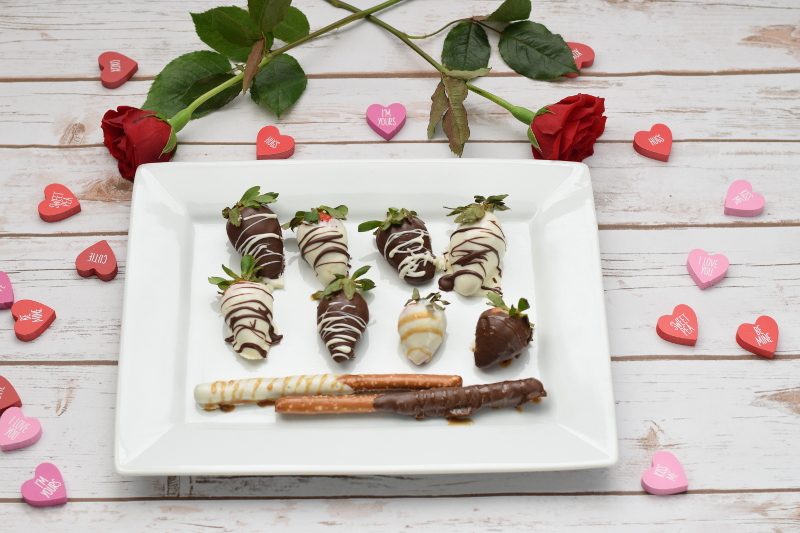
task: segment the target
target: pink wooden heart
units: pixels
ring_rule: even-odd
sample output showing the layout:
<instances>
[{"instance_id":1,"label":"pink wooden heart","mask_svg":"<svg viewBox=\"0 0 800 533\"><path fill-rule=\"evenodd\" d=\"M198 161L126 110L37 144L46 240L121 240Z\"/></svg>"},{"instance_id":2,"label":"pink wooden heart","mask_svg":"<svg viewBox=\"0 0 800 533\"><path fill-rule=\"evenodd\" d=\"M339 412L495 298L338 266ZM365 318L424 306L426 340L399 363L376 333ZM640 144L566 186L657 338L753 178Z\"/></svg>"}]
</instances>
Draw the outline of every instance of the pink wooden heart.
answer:
<instances>
[{"instance_id":1,"label":"pink wooden heart","mask_svg":"<svg viewBox=\"0 0 800 533\"><path fill-rule=\"evenodd\" d=\"M675 456L669 452L665 451L660 451L653 455L652 463L652 467L645 471L642 476L641 483L644 490L651 494L658 495L669 495L684 492L688 489L688 482L681 464Z\"/></svg>"},{"instance_id":2,"label":"pink wooden heart","mask_svg":"<svg viewBox=\"0 0 800 533\"><path fill-rule=\"evenodd\" d=\"M8 309L14 304L14 291L10 279L6 273L0 270L0 310L4 309Z\"/></svg>"},{"instance_id":3,"label":"pink wooden heart","mask_svg":"<svg viewBox=\"0 0 800 533\"><path fill-rule=\"evenodd\" d=\"M18 339L24 341L32 341L43 333L52 323L56 319L56 314L54 310L45 305L32 300L20 300L15 303L11 309L12 316L15 321L14 330Z\"/></svg>"},{"instance_id":4,"label":"pink wooden heart","mask_svg":"<svg viewBox=\"0 0 800 533\"><path fill-rule=\"evenodd\" d=\"M387 141L395 136L405 124L406 118L406 109L402 104L394 103L387 107L375 103L367 108L367 122L372 129Z\"/></svg>"},{"instance_id":5,"label":"pink wooden heart","mask_svg":"<svg viewBox=\"0 0 800 533\"><path fill-rule=\"evenodd\" d=\"M138 69L138 63L124 55L116 52L109 51L101 54L98 58L98 63L101 70L101 82L104 87L111 89L118 88L126 82L135 74Z\"/></svg>"},{"instance_id":6,"label":"pink wooden heart","mask_svg":"<svg viewBox=\"0 0 800 533\"><path fill-rule=\"evenodd\" d=\"M723 254L716 254L711 256L701 249L694 249L689 254L686 265L690 275L700 289L705 289L721 281L726 275L729 265L728 259Z\"/></svg>"},{"instance_id":7,"label":"pink wooden heart","mask_svg":"<svg viewBox=\"0 0 800 533\"><path fill-rule=\"evenodd\" d=\"M754 324L746 323L739 326L736 336L736 341L741 347L750 352L763 357L773 359L777 346L779 332L777 322L772 318L768 316L760 316Z\"/></svg>"},{"instance_id":8,"label":"pink wooden heart","mask_svg":"<svg viewBox=\"0 0 800 533\"><path fill-rule=\"evenodd\" d=\"M45 200L40 203L38 207L39 214L41 219L47 222L54 222L62 220L81 212L81 206L76 196L66 187L60 184L49 184L44 191Z\"/></svg>"},{"instance_id":9,"label":"pink wooden heart","mask_svg":"<svg viewBox=\"0 0 800 533\"><path fill-rule=\"evenodd\" d=\"M23 483L21 490L22 496L25 502L32 506L41 507L59 505L67 503L67 494L63 478L58 468L51 463L42 463L35 469L35 477Z\"/></svg>"},{"instance_id":10,"label":"pink wooden heart","mask_svg":"<svg viewBox=\"0 0 800 533\"><path fill-rule=\"evenodd\" d=\"M659 336L663 339L677 344L693 346L696 344L698 336L698 323L696 315L692 308L682 304L675 307L672 314L661 316L658 321L656 329Z\"/></svg>"},{"instance_id":11,"label":"pink wooden heart","mask_svg":"<svg viewBox=\"0 0 800 533\"><path fill-rule=\"evenodd\" d=\"M32 445L40 439L42 432L41 424L36 418L30 417L26 418L20 408L16 407L11 407L4 412L0 417L0 449L5 452L26 447Z\"/></svg>"},{"instance_id":12,"label":"pink wooden heart","mask_svg":"<svg viewBox=\"0 0 800 533\"><path fill-rule=\"evenodd\" d=\"M585 44L568 42L566 43L570 48L577 68L580 70L585 67L589 67L594 63L595 55L594 50ZM579 74L573 73L569 73L564 76L571 79L579 76Z\"/></svg>"},{"instance_id":13,"label":"pink wooden heart","mask_svg":"<svg viewBox=\"0 0 800 533\"><path fill-rule=\"evenodd\" d=\"M110 281L115 278L118 272L117 262L113 251L105 240L101 240L80 253L75 262L78 273L83 277L89 277L96 274L99 279L105 281Z\"/></svg>"},{"instance_id":14,"label":"pink wooden heart","mask_svg":"<svg viewBox=\"0 0 800 533\"><path fill-rule=\"evenodd\" d=\"M763 196L752 192L752 186L747 180L736 180L730 187L727 194L724 206L724 214L728 215L746 217L756 216L762 213L765 205L765 200Z\"/></svg>"},{"instance_id":15,"label":"pink wooden heart","mask_svg":"<svg viewBox=\"0 0 800 533\"><path fill-rule=\"evenodd\" d=\"M637 152L649 158L666 162L669 158L671 150L672 140L672 134L670 129L664 124L656 124L648 131L640 131L635 134L634 141L634 147Z\"/></svg>"},{"instance_id":16,"label":"pink wooden heart","mask_svg":"<svg viewBox=\"0 0 800 533\"><path fill-rule=\"evenodd\" d=\"M273 126L268 126L261 129L257 136L257 159L261 160L268 159L286 159L293 155L295 148L295 142L293 138L287 135L281 135L277 127Z\"/></svg>"},{"instance_id":17,"label":"pink wooden heart","mask_svg":"<svg viewBox=\"0 0 800 533\"><path fill-rule=\"evenodd\" d=\"M0 413L3 413L7 409L13 407L21 407L22 405L21 399L13 386L7 379L0 375Z\"/></svg>"}]
</instances>

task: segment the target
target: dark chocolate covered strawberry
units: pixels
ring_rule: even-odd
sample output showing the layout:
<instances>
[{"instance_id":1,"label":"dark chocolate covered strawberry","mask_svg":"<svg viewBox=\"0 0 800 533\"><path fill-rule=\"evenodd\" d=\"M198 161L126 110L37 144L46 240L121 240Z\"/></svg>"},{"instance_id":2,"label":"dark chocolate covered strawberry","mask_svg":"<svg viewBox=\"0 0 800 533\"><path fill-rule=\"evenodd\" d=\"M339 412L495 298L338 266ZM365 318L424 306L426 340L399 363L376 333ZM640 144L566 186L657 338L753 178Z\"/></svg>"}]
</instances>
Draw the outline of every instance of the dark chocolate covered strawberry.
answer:
<instances>
[{"instance_id":1,"label":"dark chocolate covered strawberry","mask_svg":"<svg viewBox=\"0 0 800 533\"><path fill-rule=\"evenodd\" d=\"M232 245L242 255L251 255L255 260L257 269L256 275L273 281L273 285L277 288L283 287L283 275L285 262L282 232L277 216L267 205L277 201L278 194L273 192L260 194L260 187L256 186L247 190L239 201L231 208L225 208L221 214L227 219L226 231Z\"/></svg>"},{"instance_id":2,"label":"dark chocolate covered strawberry","mask_svg":"<svg viewBox=\"0 0 800 533\"><path fill-rule=\"evenodd\" d=\"M314 294L313 298L319 300L317 311L317 327L320 335L334 361L340 363L355 357L355 346L365 330L369 319L369 310L366 302L359 292L372 289L375 285L370 279L357 279L369 270L370 266L364 266L356 271L352 277L348 278L340 274L336 274L336 279L329 284L325 289Z\"/></svg>"},{"instance_id":3,"label":"dark chocolate covered strawberry","mask_svg":"<svg viewBox=\"0 0 800 533\"><path fill-rule=\"evenodd\" d=\"M476 366L480 368L488 368L519 356L524 348L532 341L533 331L527 315L522 312L530 308L526 299L521 298L516 308L507 306L499 295L490 292L486 294L490 302L491 309L485 311L480 315L476 329L476 335L474 355Z\"/></svg>"},{"instance_id":4,"label":"dark chocolate covered strawberry","mask_svg":"<svg viewBox=\"0 0 800 533\"><path fill-rule=\"evenodd\" d=\"M398 271L400 278L413 285L419 285L432 279L436 273L435 258L432 251L430 235L423 221L416 216L416 212L407 210L390 207L385 220L381 221L375 220L362 223L358 226L359 233L375 229L376 243L379 250L389 264Z\"/></svg>"}]
</instances>

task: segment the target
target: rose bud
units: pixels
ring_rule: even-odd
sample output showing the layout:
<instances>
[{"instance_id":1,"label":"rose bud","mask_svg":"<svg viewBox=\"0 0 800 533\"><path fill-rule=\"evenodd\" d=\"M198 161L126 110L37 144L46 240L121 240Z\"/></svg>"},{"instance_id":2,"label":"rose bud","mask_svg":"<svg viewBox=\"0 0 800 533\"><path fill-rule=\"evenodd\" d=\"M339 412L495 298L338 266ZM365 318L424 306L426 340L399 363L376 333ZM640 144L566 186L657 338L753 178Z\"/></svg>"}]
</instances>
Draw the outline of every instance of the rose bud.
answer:
<instances>
[{"instance_id":1,"label":"rose bud","mask_svg":"<svg viewBox=\"0 0 800 533\"><path fill-rule=\"evenodd\" d=\"M593 147L596 140L603 133L607 116L603 116L605 99L585 94L578 94L566 98L557 103L545 107L537 112L528 130L528 135L531 142L533 155L535 159L573 161L579 162L593 154Z\"/></svg>"},{"instance_id":2,"label":"rose bud","mask_svg":"<svg viewBox=\"0 0 800 533\"><path fill-rule=\"evenodd\" d=\"M116 111L112 110L107 111L103 117L101 125L104 135L104 144L114 158L119 161L118 165L119 171L123 178L133 181L137 167L144 163L163 162L168 162L174 154L175 147L165 153L161 153L171 140L172 128L169 123L156 116L154 112L126 106L119 106Z\"/></svg>"}]
</instances>

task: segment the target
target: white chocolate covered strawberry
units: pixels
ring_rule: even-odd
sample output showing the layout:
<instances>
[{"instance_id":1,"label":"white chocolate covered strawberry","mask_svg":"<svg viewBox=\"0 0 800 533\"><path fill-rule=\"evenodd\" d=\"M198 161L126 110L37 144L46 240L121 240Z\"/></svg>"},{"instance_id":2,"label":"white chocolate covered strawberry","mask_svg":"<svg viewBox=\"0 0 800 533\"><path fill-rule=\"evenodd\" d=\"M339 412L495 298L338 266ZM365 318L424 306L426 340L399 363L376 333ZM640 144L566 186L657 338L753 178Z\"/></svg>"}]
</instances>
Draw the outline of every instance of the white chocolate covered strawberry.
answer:
<instances>
[{"instance_id":1,"label":"white chocolate covered strawberry","mask_svg":"<svg viewBox=\"0 0 800 533\"><path fill-rule=\"evenodd\" d=\"M298 211L293 219L282 227L296 230L298 246L304 260L313 268L318 279L325 288L340 275L345 277L349 274L350 260L346 229L340 220L345 220L349 209L345 206L341 205L335 208L320 206L307 212Z\"/></svg>"},{"instance_id":2,"label":"white chocolate covered strawberry","mask_svg":"<svg viewBox=\"0 0 800 533\"><path fill-rule=\"evenodd\" d=\"M408 358L417 365L421 365L430 361L443 340L446 332L447 321L444 306L450 303L442 301L440 293L432 293L421 299L418 289L415 288L411 298L401 312L398 321L398 331L400 335L400 340Z\"/></svg>"}]
</instances>

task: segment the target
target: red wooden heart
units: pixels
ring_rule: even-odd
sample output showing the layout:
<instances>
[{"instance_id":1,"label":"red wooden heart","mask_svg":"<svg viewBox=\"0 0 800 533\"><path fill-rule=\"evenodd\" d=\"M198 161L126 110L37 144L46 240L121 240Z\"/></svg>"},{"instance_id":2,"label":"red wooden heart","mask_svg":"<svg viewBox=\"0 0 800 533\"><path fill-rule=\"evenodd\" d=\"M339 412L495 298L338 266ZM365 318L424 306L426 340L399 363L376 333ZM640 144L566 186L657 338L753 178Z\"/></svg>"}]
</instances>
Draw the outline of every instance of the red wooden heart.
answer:
<instances>
[{"instance_id":1,"label":"red wooden heart","mask_svg":"<svg viewBox=\"0 0 800 533\"><path fill-rule=\"evenodd\" d=\"M594 63L595 55L594 50L585 44L568 42L566 44L570 47L577 69L580 70L585 67L589 67ZM572 73L567 73L564 77L573 78L578 77L580 74Z\"/></svg>"},{"instance_id":2,"label":"red wooden heart","mask_svg":"<svg viewBox=\"0 0 800 533\"><path fill-rule=\"evenodd\" d=\"M62 220L81 212L81 206L76 196L66 187L60 184L50 184L44 189L45 200L40 203L38 207L39 214L41 219L47 222L54 222Z\"/></svg>"},{"instance_id":3,"label":"red wooden heart","mask_svg":"<svg viewBox=\"0 0 800 533\"><path fill-rule=\"evenodd\" d=\"M21 407L22 403L18 394L10 382L2 376L0 376L0 415L7 409L13 407Z\"/></svg>"},{"instance_id":4,"label":"red wooden heart","mask_svg":"<svg viewBox=\"0 0 800 533\"><path fill-rule=\"evenodd\" d=\"M736 340L739 345L746 350L757 355L767 358L773 358L776 350L778 339L779 330L776 321L768 316L760 316L754 324L745 323L739 326L736 335Z\"/></svg>"},{"instance_id":5,"label":"red wooden heart","mask_svg":"<svg viewBox=\"0 0 800 533\"><path fill-rule=\"evenodd\" d=\"M293 155L295 148L295 142L292 137L285 135L280 135L278 128L274 126L268 126L261 129L257 136L257 159L261 160L266 159L284 159Z\"/></svg>"},{"instance_id":6,"label":"red wooden heart","mask_svg":"<svg viewBox=\"0 0 800 533\"><path fill-rule=\"evenodd\" d=\"M634 139L634 147L637 152L647 157L665 162L669 160L672 142L672 134L670 129L664 124L656 124L648 131L641 131L636 133Z\"/></svg>"},{"instance_id":7,"label":"red wooden heart","mask_svg":"<svg viewBox=\"0 0 800 533\"><path fill-rule=\"evenodd\" d=\"M115 278L118 272L118 267L114 252L105 240L101 240L80 253L75 262L77 271L81 277L88 277L95 275L100 279L104 281L110 281Z\"/></svg>"},{"instance_id":8,"label":"red wooden heart","mask_svg":"<svg viewBox=\"0 0 800 533\"><path fill-rule=\"evenodd\" d=\"M678 344L693 346L696 344L698 337L698 323L696 315L692 308L682 304L675 307L672 314L662 316L658 319L656 330L658 335L664 340Z\"/></svg>"},{"instance_id":9,"label":"red wooden heart","mask_svg":"<svg viewBox=\"0 0 800 533\"><path fill-rule=\"evenodd\" d=\"M55 311L47 306L32 300L19 300L11 308L12 315L15 321L14 330L18 339L24 341L32 341L43 333L52 323L56 317Z\"/></svg>"},{"instance_id":10,"label":"red wooden heart","mask_svg":"<svg viewBox=\"0 0 800 533\"><path fill-rule=\"evenodd\" d=\"M103 86L110 89L114 89L119 87L129 80L138 70L138 66L137 62L120 53L114 52L105 52L98 57L98 61L101 72L101 82Z\"/></svg>"}]
</instances>

